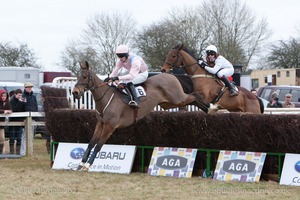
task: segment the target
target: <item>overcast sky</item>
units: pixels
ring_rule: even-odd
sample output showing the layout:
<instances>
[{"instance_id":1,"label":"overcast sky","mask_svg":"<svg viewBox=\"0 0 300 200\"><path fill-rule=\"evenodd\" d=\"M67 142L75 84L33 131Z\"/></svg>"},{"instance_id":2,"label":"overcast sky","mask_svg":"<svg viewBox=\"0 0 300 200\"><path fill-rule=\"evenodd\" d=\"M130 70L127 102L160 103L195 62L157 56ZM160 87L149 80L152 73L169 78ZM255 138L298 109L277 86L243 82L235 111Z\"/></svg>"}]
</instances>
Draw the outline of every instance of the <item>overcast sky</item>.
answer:
<instances>
[{"instance_id":1,"label":"overcast sky","mask_svg":"<svg viewBox=\"0 0 300 200\"><path fill-rule=\"evenodd\" d=\"M184 6L188 7L201 4L202 0L107 0L0 0L0 41L11 41L14 43L19 42L28 44L29 48L33 50L38 58L38 62L43 66L45 70L57 70L56 63L59 61L60 53L63 50L69 39L75 38L79 37L86 24L87 20L97 13L110 11L128 11L138 21L139 25L146 25L158 21L161 17L165 16L168 11L174 7L178 8ZM258 17L265 17L274 33L272 40L286 39L296 36L296 27L300 27L300 17L299 12L300 4L300 0L242 0L253 10Z\"/></svg>"}]
</instances>

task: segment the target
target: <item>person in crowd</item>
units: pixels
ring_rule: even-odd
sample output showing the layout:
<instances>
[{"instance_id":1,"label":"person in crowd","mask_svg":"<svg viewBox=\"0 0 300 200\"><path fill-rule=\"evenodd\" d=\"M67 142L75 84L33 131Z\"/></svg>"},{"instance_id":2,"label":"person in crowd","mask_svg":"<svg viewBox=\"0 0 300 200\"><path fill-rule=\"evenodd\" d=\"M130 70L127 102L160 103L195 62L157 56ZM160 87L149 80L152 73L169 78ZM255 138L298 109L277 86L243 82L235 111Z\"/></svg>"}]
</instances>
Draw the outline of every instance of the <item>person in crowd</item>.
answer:
<instances>
[{"instance_id":1,"label":"person in crowd","mask_svg":"<svg viewBox=\"0 0 300 200\"><path fill-rule=\"evenodd\" d=\"M127 45L121 44L123 45L119 45L116 49L116 54L119 59L117 62L115 67L110 75L110 81L117 81L121 83L125 83L126 85L125 89L126 89L131 96L131 100L128 105L133 108L138 108L137 96L134 85L143 83L147 79L148 75L148 67L143 58L129 51L129 47ZM121 73L125 71L127 72L122 74Z\"/></svg>"},{"instance_id":2,"label":"person in crowd","mask_svg":"<svg viewBox=\"0 0 300 200\"><path fill-rule=\"evenodd\" d=\"M32 90L33 86L33 84L29 83L25 83L24 85L24 89L22 97L24 100L25 101L27 102L25 107L25 111L37 112L38 110L38 106L36 97L33 92Z\"/></svg>"},{"instance_id":3,"label":"person in crowd","mask_svg":"<svg viewBox=\"0 0 300 200\"><path fill-rule=\"evenodd\" d=\"M13 98L11 97L14 96L15 92L14 90L13 90L12 89L9 93L9 99Z\"/></svg>"},{"instance_id":4,"label":"person in crowd","mask_svg":"<svg viewBox=\"0 0 300 200\"><path fill-rule=\"evenodd\" d=\"M25 108L25 112L37 112L38 110L38 106L36 97L32 91L33 85L33 84L28 82L24 84L24 88L22 97L25 102L26 100ZM26 151L26 134L24 130L22 134L21 144L21 148L20 153L22 156L25 155ZM32 134L34 134L33 132Z\"/></svg>"},{"instance_id":5,"label":"person in crowd","mask_svg":"<svg viewBox=\"0 0 300 200\"><path fill-rule=\"evenodd\" d=\"M199 63L201 67L202 67L209 72L209 73L214 74L223 81L226 86L229 90L230 94L230 96L237 96L240 92L236 91L230 82L228 78L232 76L234 72L234 68L232 64L224 57L219 54L216 46L214 45L210 45L205 49L206 53L206 62L199 59Z\"/></svg>"},{"instance_id":6,"label":"person in crowd","mask_svg":"<svg viewBox=\"0 0 300 200\"><path fill-rule=\"evenodd\" d=\"M11 106L9 100L9 95L7 91L3 89L1 90L0 91L0 114L10 114L12 113ZM0 154L4 153L3 152L3 150L5 139L5 134L4 127L2 126L0 126ZM0 120L2 122L6 121L5 120L5 118L1 117Z\"/></svg>"},{"instance_id":7,"label":"person in crowd","mask_svg":"<svg viewBox=\"0 0 300 200\"><path fill-rule=\"evenodd\" d=\"M282 102L282 107L285 108L295 108L295 104L293 103L292 102L292 94L289 93L285 95L285 101Z\"/></svg>"},{"instance_id":8,"label":"person in crowd","mask_svg":"<svg viewBox=\"0 0 300 200\"><path fill-rule=\"evenodd\" d=\"M276 92L273 92L271 96L272 99L271 100L267 105L267 108L282 108L282 104L283 103L279 102L278 95Z\"/></svg>"},{"instance_id":9,"label":"person in crowd","mask_svg":"<svg viewBox=\"0 0 300 200\"><path fill-rule=\"evenodd\" d=\"M14 144L16 140L16 154L20 154L20 151L22 134L24 131L24 127L20 126L10 126L9 131L10 135L9 137L10 153L13 154L14 154ZM11 107L13 112L25 112L26 100L27 99L22 98L22 91L21 89L17 89L16 88L15 93L11 98L10 101ZM10 121L24 121L24 118L12 117L14 118L10 118Z\"/></svg>"},{"instance_id":10,"label":"person in crowd","mask_svg":"<svg viewBox=\"0 0 300 200\"><path fill-rule=\"evenodd\" d=\"M257 90L256 89L252 89L251 92L252 93L256 96L257 96Z\"/></svg>"}]
</instances>

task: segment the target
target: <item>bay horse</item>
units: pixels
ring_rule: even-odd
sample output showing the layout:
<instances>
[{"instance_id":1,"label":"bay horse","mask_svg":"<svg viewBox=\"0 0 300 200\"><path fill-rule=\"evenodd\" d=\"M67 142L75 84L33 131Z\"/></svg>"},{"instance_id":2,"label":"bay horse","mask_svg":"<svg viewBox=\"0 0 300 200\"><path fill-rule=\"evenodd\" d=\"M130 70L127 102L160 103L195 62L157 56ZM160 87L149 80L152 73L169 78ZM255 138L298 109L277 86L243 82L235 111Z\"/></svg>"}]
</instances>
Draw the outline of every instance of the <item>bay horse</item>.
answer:
<instances>
[{"instance_id":1,"label":"bay horse","mask_svg":"<svg viewBox=\"0 0 300 200\"><path fill-rule=\"evenodd\" d=\"M207 112L211 109L213 109L209 103L202 101L202 97L198 94L185 94L181 85L177 78L173 75L164 73L150 77L143 84L144 87L147 94L140 102L140 109L133 109L123 102L120 92L114 87L109 86L107 82L102 81L89 67L88 63L85 62L80 64L80 72L75 86L72 92L75 98L80 99L84 92L88 90L91 91L96 104L97 122L93 135L78 167L77 170L87 171L94 161L97 154L116 128L124 128L136 122L144 117L153 110L155 106L159 105L164 109L176 108L190 104L195 105ZM94 152L90 152L94 147Z\"/></svg>"},{"instance_id":2,"label":"bay horse","mask_svg":"<svg viewBox=\"0 0 300 200\"><path fill-rule=\"evenodd\" d=\"M216 76L209 73L206 70L199 66L198 61L190 51L181 44L171 49L167 55L167 57L161 69L162 72L170 72L174 68L183 67L187 74L191 76L194 84L195 91L204 96L205 100L215 105L221 109L226 109L230 112L248 112L258 114L264 113L264 107L262 102L260 99L245 88L241 87L237 87L239 91L238 96L229 97L229 91L224 85Z\"/></svg>"}]
</instances>

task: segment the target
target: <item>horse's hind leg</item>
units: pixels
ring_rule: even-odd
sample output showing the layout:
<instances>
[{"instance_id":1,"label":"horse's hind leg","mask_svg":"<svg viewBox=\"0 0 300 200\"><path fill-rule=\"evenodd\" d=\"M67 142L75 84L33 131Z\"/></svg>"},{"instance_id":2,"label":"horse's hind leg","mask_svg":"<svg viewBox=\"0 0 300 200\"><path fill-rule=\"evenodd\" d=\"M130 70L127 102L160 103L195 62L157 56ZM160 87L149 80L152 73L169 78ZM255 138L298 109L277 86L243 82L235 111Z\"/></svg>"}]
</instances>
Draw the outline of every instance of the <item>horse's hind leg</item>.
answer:
<instances>
[{"instance_id":1,"label":"horse's hind leg","mask_svg":"<svg viewBox=\"0 0 300 200\"><path fill-rule=\"evenodd\" d=\"M199 93L195 92L191 94L197 99L191 104L196 106L205 112L206 113L207 113L209 108L210 108L210 104L206 101L204 99Z\"/></svg>"}]
</instances>

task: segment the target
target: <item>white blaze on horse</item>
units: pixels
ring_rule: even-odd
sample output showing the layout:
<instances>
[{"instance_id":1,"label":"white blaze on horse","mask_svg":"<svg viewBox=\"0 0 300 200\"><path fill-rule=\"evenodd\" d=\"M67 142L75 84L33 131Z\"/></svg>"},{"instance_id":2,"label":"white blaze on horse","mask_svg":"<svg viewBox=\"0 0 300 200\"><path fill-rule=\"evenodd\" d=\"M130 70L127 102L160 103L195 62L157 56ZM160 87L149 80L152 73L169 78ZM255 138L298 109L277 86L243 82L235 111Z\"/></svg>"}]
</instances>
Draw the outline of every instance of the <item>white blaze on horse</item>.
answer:
<instances>
[{"instance_id":1,"label":"white blaze on horse","mask_svg":"<svg viewBox=\"0 0 300 200\"><path fill-rule=\"evenodd\" d=\"M80 74L76 84L72 92L75 98L80 99L84 92L88 90L92 92L96 104L97 122L92 139L90 140L89 144L77 169L80 170L88 171L89 167L93 164L95 157L109 137L111 136L115 129L126 127L136 122L144 117L153 110L155 106L160 105L163 109L167 109L181 107L187 105L195 105L197 106L206 112L210 112L210 104L204 101L198 93L188 94L184 93L181 84L175 76L168 74L160 74L149 78L141 85L144 87L147 94L140 102L140 109L133 109L129 107L118 90L114 87L108 86L108 82L103 82L94 72L90 70L87 62L80 63ZM94 147L94 152L90 152Z\"/></svg>"},{"instance_id":2,"label":"white blaze on horse","mask_svg":"<svg viewBox=\"0 0 300 200\"><path fill-rule=\"evenodd\" d=\"M264 112L264 107L262 102L260 99L245 88L241 87L237 87L239 91L239 95L232 97L229 96L229 91L219 79L214 75L210 74L204 69L199 66L198 61L183 45L178 45L169 51L166 60L161 68L161 72L170 72L174 68L184 68L187 74L191 76L194 84L195 91L204 96L205 100L215 105L221 109L226 109L231 112L246 112L260 114Z\"/></svg>"}]
</instances>

